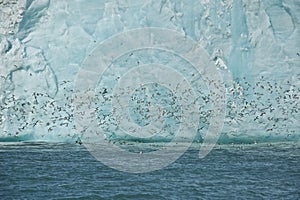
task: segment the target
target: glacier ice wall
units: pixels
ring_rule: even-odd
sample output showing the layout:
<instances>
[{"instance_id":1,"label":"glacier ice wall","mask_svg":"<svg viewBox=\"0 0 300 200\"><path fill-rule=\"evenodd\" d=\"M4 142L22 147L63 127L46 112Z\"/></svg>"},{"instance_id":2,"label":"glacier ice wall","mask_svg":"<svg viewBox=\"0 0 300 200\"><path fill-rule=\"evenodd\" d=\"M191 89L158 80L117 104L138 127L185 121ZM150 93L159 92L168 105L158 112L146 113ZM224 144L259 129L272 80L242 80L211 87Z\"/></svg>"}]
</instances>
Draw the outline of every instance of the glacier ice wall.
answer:
<instances>
[{"instance_id":1,"label":"glacier ice wall","mask_svg":"<svg viewBox=\"0 0 300 200\"><path fill-rule=\"evenodd\" d=\"M227 92L226 115L224 127L220 140L221 143L236 142L282 141L299 140L300 134L299 120L300 116L299 101L300 85L300 2L296 0L234 0L211 1L147 0L143 1L119 0L76 0L72 1L28 0L19 1L0 0L0 137L1 141L20 140L68 141L76 140L81 134L74 124L74 110L72 97L74 82L85 58L102 42L113 35L132 29L148 27L157 27L175 30L199 43L208 53L223 77ZM135 53L129 62L135 63L140 62L144 63L164 60L171 63L169 55L158 52L141 51ZM210 114L209 107L201 112L197 140L201 141L209 122ZM133 117L141 125L148 124L137 119L147 114L138 114L131 110ZM200 104L209 104L209 94L205 91ZM122 134L111 133L107 130L108 137L112 139L123 138ZM117 61L121 67L128 60L129 56L125 56ZM105 112L99 112L99 121L104 120ZM115 77L115 71L107 72L107 77ZM157 139L168 138L168 134L164 132ZM170 119L170 132L175 127ZM143 96L142 90L133 95ZM155 91L155 86L151 86L149 91ZM137 108L137 102L132 101L132 105Z\"/></svg>"}]
</instances>

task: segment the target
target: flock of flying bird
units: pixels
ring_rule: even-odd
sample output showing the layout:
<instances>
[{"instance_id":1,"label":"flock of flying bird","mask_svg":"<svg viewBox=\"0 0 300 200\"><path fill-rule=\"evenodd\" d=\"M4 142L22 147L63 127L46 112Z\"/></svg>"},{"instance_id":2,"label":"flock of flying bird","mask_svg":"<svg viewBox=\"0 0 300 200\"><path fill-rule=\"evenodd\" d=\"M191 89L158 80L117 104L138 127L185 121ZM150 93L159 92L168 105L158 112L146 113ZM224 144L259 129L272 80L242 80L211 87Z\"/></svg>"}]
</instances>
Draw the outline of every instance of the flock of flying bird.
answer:
<instances>
[{"instance_id":1,"label":"flock of flying bird","mask_svg":"<svg viewBox=\"0 0 300 200\"><path fill-rule=\"evenodd\" d=\"M259 131L267 137L280 137L284 138L293 137L298 137L297 128L299 129L300 109L300 88L291 81L279 82L269 80L262 76L259 81L251 84L244 78L227 88L226 116L224 124L223 134L234 137L238 137L244 131L254 132ZM56 97L52 98L47 93L35 92L25 98L17 98L13 92L10 93L1 99L0 110L0 119L1 137L16 137L29 133L40 134L41 138L48 138L50 134L54 137L68 137L74 140L81 136L74 122L74 116L77 112L73 104L74 100L72 96L73 92L71 82L63 81L60 86L61 94L60 98ZM117 130L118 126L118 121L112 116L117 111L114 107L110 107L113 96L112 88L103 88L98 92L97 106L94 112L96 114L99 127L107 132L108 140L113 139L117 135L111 130ZM141 95L132 95L131 105L135 105L131 110L140 124L144 122L143 126L151 122L151 113L149 106L156 103L160 104L163 100L159 100L161 95L164 100L167 96L156 90L154 95L148 96L143 93L142 97L138 97ZM169 131L174 133L174 127L178 127L176 124L180 123L180 105L176 104L176 97L172 97L173 99L164 101L164 109L162 115L172 119L175 123L170 122L164 126L164 133ZM210 118L211 111L208 106L210 97L209 94L203 94L200 97L202 105L199 106L199 132L208 127ZM106 109L111 108L111 111Z\"/></svg>"}]
</instances>

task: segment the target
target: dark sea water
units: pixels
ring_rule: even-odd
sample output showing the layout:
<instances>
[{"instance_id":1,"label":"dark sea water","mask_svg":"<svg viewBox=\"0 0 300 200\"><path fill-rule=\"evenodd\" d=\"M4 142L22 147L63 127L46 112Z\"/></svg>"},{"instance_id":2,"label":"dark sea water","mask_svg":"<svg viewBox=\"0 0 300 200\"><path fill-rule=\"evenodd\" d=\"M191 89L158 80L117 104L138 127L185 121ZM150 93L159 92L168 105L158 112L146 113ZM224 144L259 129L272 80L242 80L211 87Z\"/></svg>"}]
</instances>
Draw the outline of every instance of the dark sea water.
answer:
<instances>
[{"instance_id":1,"label":"dark sea water","mask_svg":"<svg viewBox=\"0 0 300 200\"><path fill-rule=\"evenodd\" d=\"M82 145L59 143L0 143L0 199L300 199L300 143L285 143L242 145L218 145L205 159L199 159L197 148L192 148L174 163L163 169L149 173L139 174L131 174L114 170L97 161Z\"/></svg>"}]
</instances>

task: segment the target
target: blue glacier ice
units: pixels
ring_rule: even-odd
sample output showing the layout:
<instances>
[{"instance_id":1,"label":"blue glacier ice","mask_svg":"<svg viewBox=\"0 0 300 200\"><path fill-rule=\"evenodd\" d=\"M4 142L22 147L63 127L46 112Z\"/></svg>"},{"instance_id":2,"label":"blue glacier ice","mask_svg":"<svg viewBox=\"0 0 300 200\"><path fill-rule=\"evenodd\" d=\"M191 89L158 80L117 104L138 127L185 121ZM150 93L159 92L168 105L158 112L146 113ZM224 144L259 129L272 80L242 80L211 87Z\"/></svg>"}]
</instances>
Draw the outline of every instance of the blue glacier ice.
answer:
<instances>
[{"instance_id":1,"label":"blue glacier ice","mask_svg":"<svg viewBox=\"0 0 300 200\"><path fill-rule=\"evenodd\" d=\"M146 0L142 1L126 0L75 0L71 1L29 0L18 1L0 0L0 141L75 141L82 136L82 130L75 125L74 116L77 111L73 104L74 83L84 62L95 49L110 37L134 29L153 27L177 31L185 37L191 38L208 53L210 60L222 76L226 90L226 115L219 143L244 143L286 141L299 141L300 135L300 2L296 0L201 0L197 1L191 0L184 1L176 0ZM114 61L114 66L106 71L97 88L99 109L96 114L99 126L108 140L134 140L139 139L127 135L118 129L118 122L111 115L111 98L112 90L119 80L130 68L139 64L148 64L155 63L172 66L185 76L187 80L192 80L193 67L177 55L158 49L138 49L123 55ZM135 123L142 127L147 125L156 119L149 111L149 105L158 104L165 109L167 118L161 132L155 136L141 141L170 141L174 136L174 132L179 128L177 115L181 113L177 98L170 94L170 90L162 86L151 84L137 89L131 96L129 113ZM210 124L211 112L210 93L200 77L199 81L191 84L200 98L197 102L201 106L198 129L195 141L201 142ZM146 93L154 94L151 99L147 99ZM158 91L163 97L157 96Z\"/></svg>"}]
</instances>

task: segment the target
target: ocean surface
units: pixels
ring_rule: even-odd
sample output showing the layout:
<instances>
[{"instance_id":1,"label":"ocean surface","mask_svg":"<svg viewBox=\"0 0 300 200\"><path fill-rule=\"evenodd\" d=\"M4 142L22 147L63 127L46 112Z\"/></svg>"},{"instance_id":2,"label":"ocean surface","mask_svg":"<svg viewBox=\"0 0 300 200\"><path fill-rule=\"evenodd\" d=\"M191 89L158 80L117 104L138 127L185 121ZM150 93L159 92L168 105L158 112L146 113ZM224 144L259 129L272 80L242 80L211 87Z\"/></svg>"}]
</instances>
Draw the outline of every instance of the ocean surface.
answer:
<instances>
[{"instance_id":1,"label":"ocean surface","mask_svg":"<svg viewBox=\"0 0 300 200\"><path fill-rule=\"evenodd\" d=\"M254 144L248 145L217 145L211 153L203 159L199 159L198 144L194 144L180 159L163 169L149 173L133 174L117 171L104 165L93 157L83 145L69 143L8 142L0 144L0 199L7 199L300 199L300 142Z\"/></svg>"}]
</instances>

